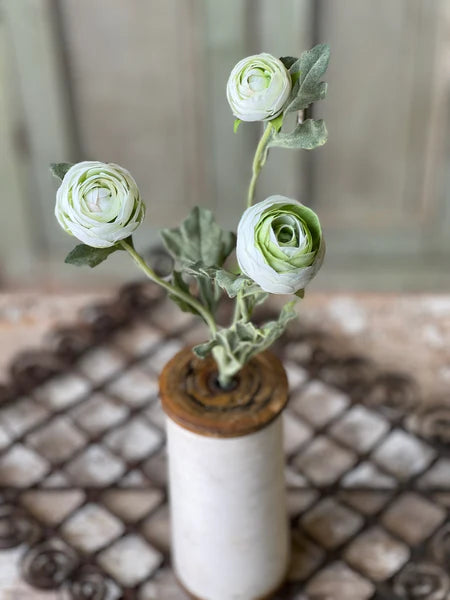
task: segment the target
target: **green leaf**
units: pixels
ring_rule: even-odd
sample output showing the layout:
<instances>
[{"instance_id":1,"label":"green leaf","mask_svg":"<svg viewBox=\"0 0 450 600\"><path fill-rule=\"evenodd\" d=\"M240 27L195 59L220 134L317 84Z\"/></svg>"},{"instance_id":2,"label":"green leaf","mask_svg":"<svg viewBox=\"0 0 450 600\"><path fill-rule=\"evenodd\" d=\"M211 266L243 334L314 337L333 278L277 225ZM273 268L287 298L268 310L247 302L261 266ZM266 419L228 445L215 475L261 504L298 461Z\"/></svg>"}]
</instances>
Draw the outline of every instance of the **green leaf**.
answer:
<instances>
[{"instance_id":1,"label":"green leaf","mask_svg":"<svg viewBox=\"0 0 450 600\"><path fill-rule=\"evenodd\" d=\"M284 305L279 317L276 321L272 321L266 324L262 329L262 334L264 341L262 344L262 349L268 348L277 338L281 336L290 320L296 318L297 314L294 308L296 301L294 300Z\"/></svg>"},{"instance_id":2,"label":"green leaf","mask_svg":"<svg viewBox=\"0 0 450 600\"><path fill-rule=\"evenodd\" d=\"M193 347L193 351L199 358L203 359L207 357L210 353L215 344L215 340L210 340L210 341L203 343Z\"/></svg>"},{"instance_id":3,"label":"green leaf","mask_svg":"<svg viewBox=\"0 0 450 600\"><path fill-rule=\"evenodd\" d=\"M194 263L183 268L184 272L194 277L199 284L201 296L207 301L210 300L210 308L214 310L219 299L218 288L223 289L230 298L234 298L240 293L245 306L245 313L247 318L249 318L255 306L260 304L266 300L268 296L253 280L244 275L238 275L221 268L209 267L205 267L200 263ZM213 286L205 291L202 287L202 284L215 284L215 289ZM208 292L215 294L212 298L207 296Z\"/></svg>"},{"instance_id":4,"label":"green leaf","mask_svg":"<svg viewBox=\"0 0 450 600\"><path fill-rule=\"evenodd\" d=\"M243 320L239 320L230 327L219 331L214 339L197 347L196 351L197 355L203 358L211 352L217 364L219 372L219 381L224 388L251 357L267 349L283 332L288 322L297 316L294 308L295 300L284 306L277 320L268 322L261 328L257 328L253 323Z\"/></svg>"},{"instance_id":5,"label":"green leaf","mask_svg":"<svg viewBox=\"0 0 450 600\"><path fill-rule=\"evenodd\" d=\"M175 294L170 293L167 297L177 304L182 311L198 315L198 311L190 304L185 301ZM181 273L175 270L172 273L172 284L177 288L182 291L186 293L190 293L189 287L183 278Z\"/></svg>"},{"instance_id":6,"label":"green leaf","mask_svg":"<svg viewBox=\"0 0 450 600\"><path fill-rule=\"evenodd\" d=\"M291 74L291 79L292 85L294 90L300 77L300 73L298 72L296 72ZM293 97L295 96L291 95L291 99L295 98Z\"/></svg>"},{"instance_id":7,"label":"green leaf","mask_svg":"<svg viewBox=\"0 0 450 600\"><path fill-rule=\"evenodd\" d=\"M226 291L227 295L232 299L239 295L238 302L242 301L241 308L242 317L247 321L250 317L255 307L263 303L267 298L269 294L265 292L251 279L244 275L237 275L223 269L219 269L216 273L215 278L217 285Z\"/></svg>"},{"instance_id":8,"label":"green leaf","mask_svg":"<svg viewBox=\"0 0 450 600\"><path fill-rule=\"evenodd\" d=\"M183 267L183 272L192 276L196 278L199 277L206 277L210 279L214 279L218 270L216 267L207 267L201 262L194 263L186 263Z\"/></svg>"},{"instance_id":9,"label":"green leaf","mask_svg":"<svg viewBox=\"0 0 450 600\"><path fill-rule=\"evenodd\" d=\"M326 96L327 84L320 81L328 66L330 55L330 50L328 45L324 44L318 44L310 50L303 53L298 60L291 64L289 68L292 78L295 74L299 74L298 78L294 83L290 99L285 112L297 111L305 108L315 101L321 100Z\"/></svg>"},{"instance_id":10,"label":"green leaf","mask_svg":"<svg viewBox=\"0 0 450 600\"><path fill-rule=\"evenodd\" d=\"M50 170L53 176L58 179L62 181L64 177L67 172L73 165L70 163L62 162L64 163L51 163L50 166Z\"/></svg>"},{"instance_id":11,"label":"green leaf","mask_svg":"<svg viewBox=\"0 0 450 600\"><path fill-rule=\"evenodd\" d=\"M224 269L218 269L215 276L217 284L226 291L227 295L231 298L235 298L240 291L244 297L256 294L263 294L266 298L268 294L261 289L260 286L247 276L242 274L235 274Z\"/></svg>"},{"instance_id":12,"label":"green leaf","mask_svg":"<svg viewBox=\"0 0 450 600\"><path fill-rule=\"evenodd\" d=\"M282 112L279 116L274 119L273 118L270 122L273 128L276 132L279 132L282 126L284 116Z\"/></svg>"},{"instance_id":13,"label":"green leaf","mask_svg":"<svg viewBox=\"0 0 450 600\"><path fill-rule=\"evenodd\" d=\"M233 127L233 132L236 133L237 133L237 131L241 122L241 120L237 118L238 119L235 119Z\"/></svg>"},{"instance_id":14,"label":"green leaf","mask_svg":"<svg viewBox=\"0 0 450 600\"><path fill-rule=\"evenodd\" d=\"M183 280L182 273L176 270L173 270L172 275L172 284L176 287L182 291L186 293L189 293L189 287L187 283Z\"/></svg>"},{"instance_id":15,"label":"green leaf","mask_svg":"<svg viewBox=\"0 0 450 600\"><path fill-rule=\"evenodd\" d=\"M296 57L287 56L285 57L280 57L280 60L288 70L291 68L294 63L298 60Z\"/></svg>"},{"instance_id":16,"label":"green leaf","mask_svg":"<svg viewBox=\"0 0 450 600\"><path fill-rule=\"evenodd\" d=\"M232 298L236 297L239 292L246 286L253 284L253 281L247 277L243 275L236 275L224 269L220 269L216 271L215 279L217 283L220 288L224 289L229 297Z\"/></svg>"},{"instance_id":17,"label":"green leaf","mask_svg":"<svg viewBox=\"0 0 450 600\"><path fill-rule=\"evenodd\" d=\"M207 267L214 266L218 267L222 266L225 260L235 247L236 237L234 233L223 230L216 222L211 211L201 207L195 207L188 216L178 228L161 230L161 236L168 251L179 265L187 265L200 262Z\"/></svg>"},{"instance_id":18,"label":"green leaf","mask_svg":"<svg viewBox=\"0 0 450 600\"><path fill-rule=\"evenodd\" d=\"M268 143L268 147L279 147L295 149L304 149L309 150L323 145L327 142L328 133L325 124L323 120L316 120L308 119L300 124L290 133L283 133L273 134Z\"/></svg>"},{"instance_id":19,"label":"green leaf","mask_svg":"<svg viewBox=\"0 0 450 600\"><path fill-rule=\"evenodd\" d=\"M103 248L97 248L82 244L77 245L65 258L65 263L72 264L78 266L84 266L86 265L92 268L96 266L108 258L109 255L117 251L121 251L125 250L121 247L120 242L111 247ZM123 241L134 248L134 243L131 235Z\"/></svg>"},{"instance_id":20,"label":"green leaf","mask_svg":"<svg viewBox=\"0 0 450 600\"><path fill-rule=\"evenodd\" d=\"M303 299L305 295L305 290L303 289L299 290L294 294L301 299Z\"/></svg>"},{"instance_id":21,"label":"green leaf","mask_svg":"<svg viewBox=\"0 0 450 600\"><path fill-rule=\"evenodd\" d=\"M211 349L214 358L217 364L219 372L219 381L224 388L251 357L258 352L258 329L250 322L239 321L231 327L219 331L214 341L215 343Z\"/></svg>"},{"instance_id":22,"label":"green leaf","mask_svg":"<svg viewBox=\"0 0 450 600\"><path fill-rule=\"evenodd\" d=\"M92 268L98 265L108 258L109 255L120 249L117 245L105 248L96 248L83 244L79 244L65 257L65 263L72 264L78 266L83 266L87 265Z\"/></svg>"},{"instance_id":23,"label":"green leaf","mask_svg":"<svg viewBox=\"0 0 450 600\"><path fill-rule=\"evenodd\" d=\"M215 282L215 276L217 271L217 267L206 267L200 262L189 264L183 265L183 272L193 277L197 281L199 294L201 300L204 305L206 305L210 312L214 315L220 296L220 291Z\"/></svg>"},{"instance_id":24,"label":"green leaf","mask_svg":"<svg viewBox=\"0 0 450 600\"><path fill-rule=\"evenodd\" d=\"M265 302L269 295L268 293L263 291L259 286L253 286L243 292L243 301L245 305L246 315L250 318L255 307Z\"/></svg>"}]
</instances>

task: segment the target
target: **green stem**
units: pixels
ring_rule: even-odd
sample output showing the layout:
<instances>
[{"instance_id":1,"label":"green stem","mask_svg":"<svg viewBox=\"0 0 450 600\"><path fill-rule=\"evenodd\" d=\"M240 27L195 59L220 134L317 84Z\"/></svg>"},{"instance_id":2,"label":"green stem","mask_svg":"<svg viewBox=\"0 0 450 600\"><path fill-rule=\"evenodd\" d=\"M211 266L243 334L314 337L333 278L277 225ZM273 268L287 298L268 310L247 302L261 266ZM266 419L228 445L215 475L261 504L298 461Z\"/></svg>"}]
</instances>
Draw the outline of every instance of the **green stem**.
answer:
<instances>
[{"instance_id":1,"label":"green stem","mask_svg":"<svg viewBox=\"0 0 450 600\"><path fill-rule=\"evenodd\" d=\"M233 318L231 325L231 327L235 325L238 320L242 319L247 322L250 316L248 313L245 303L244 296L243 298L242 292L238 292L238 293L235 299L235 302Z\"/></svg>"},{"instance_id":2,"label":"green stem","mask_svg":"<svg viewBox=\"0 0 450 600\"><path fill-rule=\"evenodd\" d=\"M120 244L130 255L142 271L146 274L148 278L156 283L165 289L170 293L178 297L193 307L205 321L209 328L213 337L215 337L217 329L214 319L210 312L195 298L169 283L157 275L147 264L144 260L134 249L130 244L125 241L121 241Z\"/></svg>"},{"instance_id":3,"label":"green stem","mask_svg":"<svg viewBox=\"0 0 450 600\"><path fill-rule=\"evenodd\" d=\"M252 177L249 185L247 199L247 207L252 206L254 197L256 182L260 172L265 162L266 147L272 131L272 125L270 121L267 124L265 129L256 149L252 166Z\"/></svg>"},{"instance_id":4,"label":"green stem","mask_svg":"<svg viewBox=\"0 0 450 600\"><path fill-rule=\"evenodd\" d=\"M239 319L241 311L241 307L240 300L239 295L240 297L240 293L239 291L235 299L233 318L231 326L233 326Z\"/></svg>"},{"instance_id":5,"label":"green stem","mask_svg":"<svg viewBox=\"0 0 450 600\"><path fill-rule=\"evenodd\" d=\"M240 307L240 315L246 322L249 320L249 316L245 302L245 301L242 295L239 295L238 300Z\"/></svg>"},{"instance_id":6,"label":"green stem","mask_svg":"<svg viewBox=\"0 0 450 600\"><path fill-rule=\"evenodd\" d=\"M225 391L226 391L232 387L232 385L233 377L224 374L219 372L218 379L219 384L221 389Z\"/></svg>"}]
</instances>

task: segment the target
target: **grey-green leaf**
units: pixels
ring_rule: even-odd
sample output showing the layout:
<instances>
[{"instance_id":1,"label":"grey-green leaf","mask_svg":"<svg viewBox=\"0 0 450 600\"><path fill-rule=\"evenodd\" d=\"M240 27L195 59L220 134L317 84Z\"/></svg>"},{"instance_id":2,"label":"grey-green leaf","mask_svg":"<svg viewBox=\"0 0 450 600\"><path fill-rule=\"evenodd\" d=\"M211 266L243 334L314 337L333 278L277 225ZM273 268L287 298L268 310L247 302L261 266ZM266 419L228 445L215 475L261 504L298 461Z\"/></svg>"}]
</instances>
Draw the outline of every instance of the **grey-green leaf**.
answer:
<instances>
[{"instance_id":1,"label":"grey-green leaf","mask_svg":"<svg viewBox=\"0 0 450 600\"><path fill-rule=\"evenodd\" d=\"M218 269L214 278L219 286L220 287L225 290L227 294L230 298L234 298L245 286L254 283L249 278L243 275L236 275L230 272L223 269Z\"/></svg>"},{"instance_id":2,"label":"grey-green leaf","mask_svg":"<svg viewBox=\"0 0 450 600\"><path fill-rule=\"evenodd\" d=\"M279 116L271 120L270 123L275 132L279 132L282 127L283 123L284 115L282 112Z\"/></svg>"},{"instance_id":3,"label":"grey-green leaf","mask_svg":"<svg viewBox=\"0 0 450 600\"><path fill-rule=\"evenodd\" d=\"M266 323L262 330L264 341L262 345L262 349L268 348L277 338L281 336L290 320L296 318L297 314L294 308L296 302L295 300L285 304L277 320Z\"/></svg>"},{"instance_id":4,"label":"grey-green leaf","mask_svg":"<svg viewBox=\"0 0 450 600\"><path fill-rule=\"evenodd\" d=\"M114 246L106 248L96 248L83 244L79 244L65 257L65 263L72 264L78 266L84 266L86 265L92 268L98 265L108 258L108 256L121 248Z\"/></svg>"},{"instance_id":5,"label":"grey-green leaf","mask_svg":"<svg viewBox=\"0 0 450 600\"><path fill-rule=\"evenodd\" d=\"M170 300L177 304L180 309L184 312L193 313L191 314L197 315L199 314L197 310L190 304L185 301L175 294L169 293L168 296ZM172 273L172 284L177 288L185 293L189 293L189 287L183 278L181 273L175 270Z\"/></svg>"},{"instance_id":6,"label":"grey-green leaf","mask_svg":"<svg viewBox=\"0 0 450 600\"><path fill-rule=\"evenodd\" d=\"M293 63L289 68L291 76L299 72L299 76L293 88L289 103L284 112L298 111L305 108L315 101L322 99L326 96L327 84L320 81L328 66L330 55L330 50L328 44L318 44L310 50L303 53L298 60Z\"/></svg>"},{"instance_id":7,"label":"grey-green leaf","mask_svg":"<svg viewBox=\"0 0 450 600\"><path fill-rule=\"evenodd\" d=\"M220 297L220 290L217 285L215 279L217 271L220 270L215 267L206 267L201 261L196 263L187 263L182 266L184 273L194 278L197 281L199 297L201 301L214 316Z\"/></svg>"},{"instance_id":8,"label":"grey-green leaf","mask_svg":"<svg viewBox=\"0 0 450 600\"><path fill-rule=\"evenodd\" d=\"M268 293L263 291L259 286L254 285L244 291L243 298L247 315L249 319L250 318L255 307L265 302L269 295Z\"/></svg>"},{"instance_id":9,"label":"grey-green leaf","mask_svg":"<svg viewBox=\"0 0 450 600\"><path fill-rule=\"evenodd\" d=\"M280 57L280 60L288 70L291 68L294 63L298 60L296 57L287 56L285 57Z\"/></svg>"},{"instance_id":10,"label":"grey-green leaf","mask_svg":"<svg viewBox=\"0 0 450 600\"><path fill-rule=\"evenodd\" d=\"M308 119L300 124L290 133L283 133L273 134L268 144L269 147L280 147L294 149L304 149L309 150L324 145L327 140L328 134L324 120L316 120Z\"/></svg>"},{"instance_id":11,"label":"grey-green leaf","mask_svg":"<svg viewBox=\"0 0 450 600\"><path fill-rule=\"evenodd\" d=\"M199 314L197 310L196 309L192 307L192 305L186 302L178 296L172 293L168 294L168 298L174 302L182 311L183 312L190 313L195 315Z\"/></svg>"},{"instance_id":12,"label":"grey-green leaf","mask_svg":"<svg viewBox=\"0 0 450 600\"><path fill-rule=\"evenodd\" d=\"M199 261L194 263L186 263L183 267L183 272L192 276L196 278L200 277L204 277L210 279L214 279L215 276L218 269L214 267L206 267L203 262Z\"/></svg>"},{"instance_id":13,"label":"grey-green leaf","mask_svg":"<svg viewBox=\"0 0 450 600\"><path fill-rule=\"evenodd\" d=\"M210 340L210 341L203 343L193 347L193 351L196 355L197 356L202 359L206 358L216 344L215 340Z\"/></svg>"},{"instance_id":14,"label":"grey-green leaf","mask_svg":"<svg viewBox=\"0 0 450 600\"><path fill-rule=\"evenodd\" d=\"M67 172L73 165L70 163L63 162L61 163L51 163L50 166L50 170L53 176L61 181L62 181L64 177Z\"/></svg>"},{"instance_id":15,"label":"grey-green leaf","mask_svg":"<svg viewBox=\"0 0 450 600\"><path fill-rule=\"evenodd\" d=\"M222 266L225 260L235 247L236 239L235 234L224 230L217 224L211 211L201 207L195 207L188 216L178 228L161 230L161 236L168 251L179 265L185 265L199 262L206 266Z\"/></svg>"},{"instance_id":16,"label":"grey-green leaf","mask_svg":"<svg viewBox=\"0 0 450 600\"><path fill-rule=\"evenodd\" d=\"M211 351L218 366L220 384L225 386L250 358L268 348L283 332L288 322L297 316L294 308L295 300L284 306L278 319L267 323L262 328L258 328L250 322L243 320L238 321L228 328L220 330L212 341L197 348L197 354L203 358Z\"/></svg>"},{"instance_id":17,"label":"grey-green leaf","mask_svg":"<svg viewBox=\"0 0 450 600\"><path fill-rule=\"evenodd\" d=\"M214 315L220 296L220 292L215 282L215 276L217 271L217 267L207 267L201 262L191 264L187 263L183 265L183 272L193 277L197 282L199 295L202 302L209 310Z\"/></svg>"},{"instance_id":18,"label":"grey-green leaf","mask_svg":"<svg viewBox=\"0 0 450 600\"><path fill-rule=\"evenodd\" d=\"M215 276L215 280L218 286L226 291L227 295L231 298L235 298L240 292L244 304L243 308L245 309L243 316L246 319L250 318L255 306L263 303L268 298L268 293L264 292L253 280L244 275L237 275L223 269L218 269Z\"/></svg>"}]
</instances>

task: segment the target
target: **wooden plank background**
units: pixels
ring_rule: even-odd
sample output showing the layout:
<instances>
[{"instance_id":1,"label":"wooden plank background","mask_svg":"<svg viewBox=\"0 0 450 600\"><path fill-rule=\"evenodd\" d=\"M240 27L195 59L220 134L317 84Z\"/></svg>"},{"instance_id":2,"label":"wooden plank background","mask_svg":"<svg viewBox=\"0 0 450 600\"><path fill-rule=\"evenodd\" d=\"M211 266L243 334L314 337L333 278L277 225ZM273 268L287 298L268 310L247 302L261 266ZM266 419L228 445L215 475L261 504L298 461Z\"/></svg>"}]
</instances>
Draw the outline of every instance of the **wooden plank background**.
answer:
<instances>
[{"instance_id":1,"label":"wooden plank background","mask_svg":"<svg viewBox=\"0 0 450 600\"><path fill-rule=\"evenodd\" d=\"M4 285L91 287L119 280L134 274L124 257L116 257L94 272L72 270L61 261L74 242L59 230L52 213L56 183L48 175L47 164L55 160L97 159L121 163L133 172L149 207L146 222L136 237L143 248L158 243L157 228L177 223L197 203L213 208L222 224L234 228L242 211L259 125L243 124L236 135L224 91L230 68L243 56L265 50L278 55L295 54L317 42L328 41L332 48L328 99L316 107L316 115L325 117L330 134L328 145L311 153L273 150L257 189L258 200L276 192L300 199L318 210L327 236L328 256L321 275L313 285L320 288L387 290L450 290L450 222L448 122L450 78L450 4L444 0L379 0L376 4L368 0L229 0L225 2L134 0L0 0L0 141L3 159L0 163L0 276Z\"/></svg>"}]
</instances>

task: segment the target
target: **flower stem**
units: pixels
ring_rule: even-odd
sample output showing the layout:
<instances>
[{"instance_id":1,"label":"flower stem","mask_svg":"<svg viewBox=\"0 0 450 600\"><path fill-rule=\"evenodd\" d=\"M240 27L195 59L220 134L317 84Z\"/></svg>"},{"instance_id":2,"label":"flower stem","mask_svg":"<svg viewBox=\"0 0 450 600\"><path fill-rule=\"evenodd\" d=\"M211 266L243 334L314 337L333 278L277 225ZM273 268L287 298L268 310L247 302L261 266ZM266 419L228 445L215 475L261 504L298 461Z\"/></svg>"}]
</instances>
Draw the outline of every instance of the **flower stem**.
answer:
<instances>
[{"instance_id":1,"label":"flower stem","mask_svg":"<svg viewBox=\"0 0 450 600\"><path fill-rule=\"evenodd\" d=\"M260 172L265 162L266 154L266 147L272 131L272 125L270 121L267 124L265 129L256 149L252 166L252 177L249 185L247 199L247 207L252 206L253 202L256 182Z\"/></svg>"},{"instance_id":2,"label":"flower stem","mask_svg":"<svg viewBox=\"0 0 450 600\"><path fill-rule=\"evenodd\" d=\"M231 325L232 326L238 321L241 313L241 306L239 298L240 291L238 293L234 300L235 301L234 308L233 319Z\"/></svg>"},{"instance_id":3,"label":"flower stem","mask_svg":"<svg viewBox=\"0 0 450 600\"><path fill-rule=\"evenodd\" d=\"M244 320L246 322L249 320L250 316L246 306L245 300L241 291L236 295L232 324L231 322L231 328L240 320Z\"/></svg>"},{"instance_id":4,"label":"flower stem","mask_svg":"<svg viewBox=\"0 0 450 600\"><path fill-rule=\"evenodd\" d=\"M231 389L233 389L233 378L232 376L221 373L220 372L217 378L221 390L225 391L225 392Z\"/></svg>"},{"instance_id":5,"label":"flower stem","mask_svg":"<svg viewBox=\"0 0 450 600\"><path fill-rule=\"evenodd\" d=\"M215 337L217 329L213 316L198 300L189 294L184 292L166 281L157 275L153 270L135 250L130 244L125 241L121 241L120 244L124 250L128 252L138 266L147 276L151 280L165 289L171 294L176 296L194 308L203 319L208 326L210 330L212 337Z\"/></svg>"}]
</instances>

